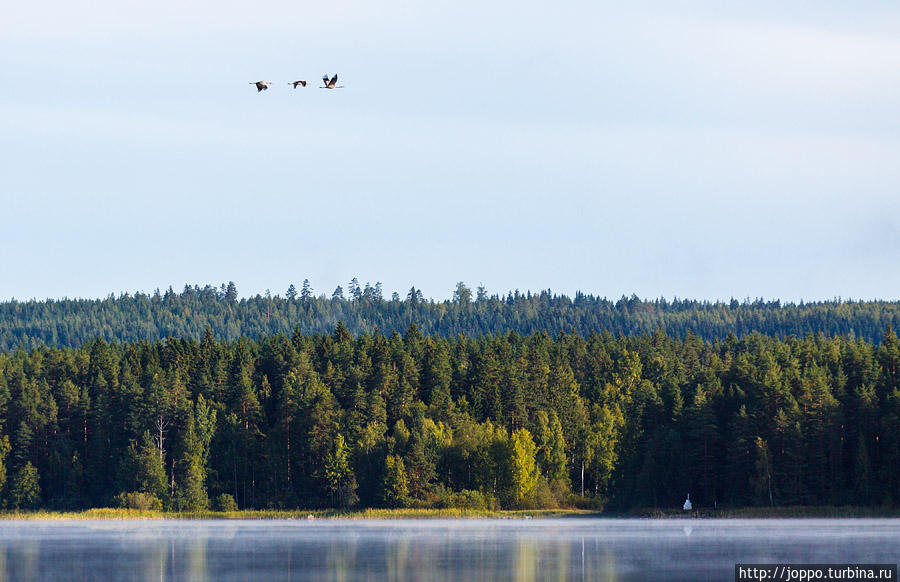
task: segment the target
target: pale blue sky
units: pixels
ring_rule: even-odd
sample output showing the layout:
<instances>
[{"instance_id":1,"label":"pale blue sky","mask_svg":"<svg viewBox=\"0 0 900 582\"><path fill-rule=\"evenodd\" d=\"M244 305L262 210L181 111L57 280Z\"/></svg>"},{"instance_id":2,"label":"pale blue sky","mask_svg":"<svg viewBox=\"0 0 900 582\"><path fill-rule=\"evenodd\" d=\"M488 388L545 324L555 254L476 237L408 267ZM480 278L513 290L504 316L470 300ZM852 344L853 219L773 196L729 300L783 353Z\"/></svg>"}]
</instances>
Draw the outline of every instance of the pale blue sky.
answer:
<instances>
[{"instance_id":1,"label":"pale blue sky","mask_svg":"<svg viewBox=\"0 0 900 582\"><path fill-rule=\"evenodd\" d=\"M352 1L162 2L45 0L4 6L0 35L0 298L85 296L235 280L243 296L309 279L320 293L356 277L402 292L414 284L430 297L448 298L456 281L482 283L492 292L520 289L713 299L752 298L900 298L900 6L895 2L723 2L719 1L599 2ZM316 88L323 73L338 72L345 89L330 92ZM258 95L249 81L273 80L273 89ZM300 77L311 86L294 91L286 84Z\"/></svg>"}]
</instances>

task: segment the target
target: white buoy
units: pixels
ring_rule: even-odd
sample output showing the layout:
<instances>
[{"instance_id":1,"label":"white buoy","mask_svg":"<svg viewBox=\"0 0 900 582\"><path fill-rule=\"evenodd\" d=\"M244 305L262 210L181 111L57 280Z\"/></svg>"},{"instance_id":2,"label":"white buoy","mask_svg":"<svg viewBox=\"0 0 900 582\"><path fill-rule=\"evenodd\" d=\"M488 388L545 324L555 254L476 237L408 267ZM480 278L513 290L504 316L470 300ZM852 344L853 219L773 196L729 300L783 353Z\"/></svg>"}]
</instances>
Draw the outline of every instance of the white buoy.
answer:
<instances>
[{"instance_id":1,"label":"white buoy","mask_svg":"<svg viewBox=\"0 0 900 582\"><path fill-rule=\"evenodd\" d=\"M692 510L692 504L690 500L689 494L688 493L686 501L684 502L683 509L684 511L688 511Z\"/></svg>"}]
</instances>

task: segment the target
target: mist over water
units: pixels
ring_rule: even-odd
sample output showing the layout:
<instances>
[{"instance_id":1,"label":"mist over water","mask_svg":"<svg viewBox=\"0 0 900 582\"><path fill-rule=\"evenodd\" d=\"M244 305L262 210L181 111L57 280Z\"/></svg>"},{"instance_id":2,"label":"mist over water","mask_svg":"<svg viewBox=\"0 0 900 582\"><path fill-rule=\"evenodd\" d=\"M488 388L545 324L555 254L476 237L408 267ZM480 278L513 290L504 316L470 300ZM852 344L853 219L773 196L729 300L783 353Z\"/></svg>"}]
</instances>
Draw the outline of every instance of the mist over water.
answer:
<instances>
[{"instance_id":1,"label":"mist over water","mask_svg":"<svg viewBox=\"0 0 900 582\"><path fill-rule=\"evenodd\" d=\"M548 579L627 580L731 580L735 562L838 563L896 563L900 549L900 520L880 519L726 520L665 520L564 518L528 520L341 520L140 521L0 522L0 580L238 580L255 579L270 582L282 580L544 580Z\"/></svg>"}]
</instances>

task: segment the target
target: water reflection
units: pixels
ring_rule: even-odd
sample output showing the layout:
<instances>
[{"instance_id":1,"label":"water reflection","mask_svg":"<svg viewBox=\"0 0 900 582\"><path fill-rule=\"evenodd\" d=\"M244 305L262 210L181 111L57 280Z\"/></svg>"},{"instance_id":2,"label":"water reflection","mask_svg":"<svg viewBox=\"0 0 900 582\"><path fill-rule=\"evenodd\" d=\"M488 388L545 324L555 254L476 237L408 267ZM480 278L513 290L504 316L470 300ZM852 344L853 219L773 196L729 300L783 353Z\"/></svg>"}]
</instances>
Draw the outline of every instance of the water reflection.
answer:
<instances>
[{"instance_id":1,"label":"water reflection","mask_svg":"<svg viewBox=\"0 0 900 582\"><path fill-rule=\"evenodd\" d=\"M230 580L259 579L271 582L282 580L513 580L527 582L542 580L729 580L736 562L896 562L900 538L900 523L896 520L699 520L686 524L680 520L607 520L574 518L550 520L318 521L0 522L0 580Z\"/></svg>"}]
</instances>

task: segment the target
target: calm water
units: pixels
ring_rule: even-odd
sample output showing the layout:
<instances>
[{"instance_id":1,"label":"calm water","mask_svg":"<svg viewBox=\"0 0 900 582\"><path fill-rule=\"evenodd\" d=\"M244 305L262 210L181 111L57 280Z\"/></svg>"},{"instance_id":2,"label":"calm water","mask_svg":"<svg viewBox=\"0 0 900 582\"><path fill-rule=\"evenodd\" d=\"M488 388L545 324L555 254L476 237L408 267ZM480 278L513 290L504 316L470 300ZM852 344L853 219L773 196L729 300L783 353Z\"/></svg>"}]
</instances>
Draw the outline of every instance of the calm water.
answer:
<instances>
[{"instance_id":1,"label":"calm water","mask_svg":"<svg viewBox=\"0 0 900 582\"><path fill-rule=\"evenodd\" d=\"M193 521L0 522L0 580L265 580L382 580L387 579L454 580L732 580L734 562L897 562L900 555L900 520L624 520L572 518L537 520Z\"/></svg>"}]
</instances>

